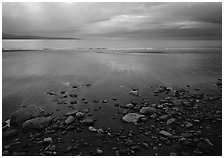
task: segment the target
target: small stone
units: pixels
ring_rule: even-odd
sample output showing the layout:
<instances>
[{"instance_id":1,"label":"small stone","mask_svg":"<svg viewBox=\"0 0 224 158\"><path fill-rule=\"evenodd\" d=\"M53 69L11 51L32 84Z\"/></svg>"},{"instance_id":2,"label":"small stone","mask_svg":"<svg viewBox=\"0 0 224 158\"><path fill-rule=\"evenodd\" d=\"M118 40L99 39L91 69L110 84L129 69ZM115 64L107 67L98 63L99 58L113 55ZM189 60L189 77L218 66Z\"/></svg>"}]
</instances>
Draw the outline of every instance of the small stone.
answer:
<instances>
[{"instance_id":1,"label":"small stone","mask_svg":"<svg viewBox=\"0 0 224 158\"><path fill-rule=\"evenodd\" d=\"M214 146L213 142L212 144L211 141L209 139L204 139L210 146Z\"/></svg>"},{"instance_id":2,"label":"small stone","mask_svg":"<svg viewBox=\"0 0 224 158\"><path fill-rule=\"evenodd\" d=\"M188 122L186 125L187 128L192 127L194 125L192 123Z\"/></svg>"},{"instance_id":3,"label":"small stone","mask_svg":"<svg viewBox=\"0 0 224 158\"><path fill-rule=\"evenodd\" d=\"M109 101L107 100L103 100L103 103L107 103Z\"/></svg>"},{"instance_id":4,"label":"small stone","mask_svg":"<svg viewBox=\"0 0 224 158\"><path fill-rule=\"evenodd\" d=\"M177 156L177 154L173 152L172 153L171 151L170 156Z\"/></svg>"},{"instance_id":5,"label":"small stone","mask_svg":"<svg viewBox=\"0 0 224 158\"><path fill-rule=\"evenodd\" d=\"M167 120L167 125L173 124L176 120L175 118L172 118Z\"/></svg>"},{"instance_id":6,"label":"small stone","mask_svg":"<svg viewBox=\"0 0 224 158\"><path fill-rule=\"evenodd\" d=\"M45 138L44 137L43 142L48 143L52 143L52 138L50 136L49 138Z\"/></svg>"},{"instance_id":7,"label":"small stone","mask_svg":"<svg viewBox=\"0 0 224 158\"><path fill-rule=\"evenodd\" d=\"M69 94L70 97L75 98L77 97L77 95L72 93L73 94Z\"/></svg>"},{"instance_id":8,"label":"small stone","mask_svg":"<svg viewBox=\"0 0 224 158\"><path fill-rule=\"evenodd\" d=\"M170 133L166 131L163 130L159 132L161 135L168 137L172 137L173 135Z\"/></svg>"},{"instance_id":9,"label":"small stone","mask_svg":"<svg viewBox=\"0 0 224 158\"><path fill-rule=\"evenodd\" d=\"M101 149L97 149L96 151L98 155L99 153L99 155L103 154L103 151Z\"/></svg>"},{"instance_id":10,"label":"small stone","mask_svg":"<svg viewBox=\"0 0 224 158\"><path fill-rule=\"evenodd\" d=\"M77 112L76 115L77 118L83 118L84 117L84 113L80 112Z\"/></svg>"},{"instance_id":11,"label":"small stone","mask_svg":"<svg viewBox=\"0 0 224 158\"><path fill-rule=\"evenodd\" d=\"M94 119L89 117L90 118L87 118L83 120L80 121L80 123L82 123L86 125L93 125L94 123Z\"/></svg>"},{"instance_id":12,"label":"small stone","mask_svg":"<svg viewBox=\"0 0 224 158\"><path fill-rule=\"evenodd\" d=\"M90 126L89 129L91 132L97 132L97 129L93 128L95 127Z\"/></svg>"},{"instance_id":13,"label":"small stone","mask_svg":"<svg viewBox=\"0 0 224 158\"><path fill-rule=\"evenodd\" d=\"M164 115L159 117L160 120L164 120L168 119L169 115Z\"/></svg>"},{"instance_id":14,"label":"small stone","mask_svg":"<svg viewBox=\"0 0 224 158\"><path fill-rule=\"evenodd\" d=\"M124 143L128 146L130 146L134 144L133 140L130 139L128 140Z\"/></svg>"},{"instance_id":15,"label":"small stone","mask_svg":"<svg viewBox=\"0 0 224 158\"><path fill-rule=\"evenodd\" d=\"M26 153L24 152L13 152L12 156L26 156Z\"/></svg>"},{"instance_id":16,"label":"small stone","mask_svg":"<svg viewBox=\"0 0 224 158\"><path fill-rule=\"evenodd\" d=\"M9 151L5 150L6 151L3 151L2 155L4 156L8 156L9 155Z\"/></svg>"},{"instance_id":17,"label":"small stone","mask_svg":"<svg viewBox=\"0 0 224 158\"><path fill-rule=\"evenodd\" d=\"M143 114L152 114L156 112L157 110L155 108L151 107L143 107L140 109L140 113Z\"/></svg>"},{"instance_id":18,"label":"small stone","mask_svg":"<svg viewBox=\"0 0 224 158\"><path fill-rule=\"evenodd\" d=\"M182 133L181 136L186 138L194 136L190 133L186 132L187 133Z\"/></svg>"},{"instance_id":19,"label":"small stone","mask_svg":"<svg viewBox=\"0 0 224 158\"><path fill-rule=\"evenodd\" d=\"M73 116L69 116L65 121L66 124L70 124L75 120Z\"/></svg>"},{"instance_id":20,"label":"small stone","mask_svg":"<svg viewBox=\"0 0 224 158\"><path fill-rule=\"evenodd\" d=\"M129 103L123 106L126 108L133 108L135 106L133 104Z\"/></svg>"},{"instance_id":21,"label":"small stone","mask_svg":"<svg viewBox=\"0 0 224 158\"><path fill-rule=\"evenodd\" d=\"M70 104L77 104L77 101L75 100L71 101L70 100Z\"/></svg>"},{"instance_id":22,"label":"small stone","mask_svg":"<svg viewBox=\"0 0 224 158\"><path fill-rule=\"evenodd\" d=\"M137 89L133 89L128 93L134 96L138 96L139 94L138 90Z\"/></svg>"},{"instance_id":23,"label":"small stone","mask_svg":"<svg viewBox=\"0 0 224 158\"><path fill-rule=\"evenodd\" d=\"M140 115L136 113L130 113L126 115L121 119L125 122L132 123L138 123L136 122L140 119L139 118L146 116L144 115Z\"/></svg>"},{"instance_id":24,"label":"small stone","mask_svg":"<svg viewBox=\"0 0 224 158\"><path fill-rule=\"evenodd\" d=\"M67 112L65 115L67 116L74 115L78 112L78 110L74 110L74 111Z\"/></svg>"}]
</instances>

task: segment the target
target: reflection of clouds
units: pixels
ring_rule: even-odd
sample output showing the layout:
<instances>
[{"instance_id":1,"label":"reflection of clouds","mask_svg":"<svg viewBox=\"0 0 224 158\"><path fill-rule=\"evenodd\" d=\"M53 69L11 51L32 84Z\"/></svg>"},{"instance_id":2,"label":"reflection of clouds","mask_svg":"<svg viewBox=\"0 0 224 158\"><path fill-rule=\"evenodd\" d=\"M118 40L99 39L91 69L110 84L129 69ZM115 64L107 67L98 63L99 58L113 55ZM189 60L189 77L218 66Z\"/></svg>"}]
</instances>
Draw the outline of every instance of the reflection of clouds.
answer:
<instances>
[{"instance_id":1,"label":"reflection of clouds","mask_svg":"<svg viewBox=\"0 0 224 158\"><path fill-rule=\"evenodd\" d=\"M125 58L122 56L112 56L100 55L102 56L97 56L97 58L99 61L101 63L109 67L110 69L121 72L127 71L130 72L130 71L137 72L144 72L145 70L142 64L138 62L138 58L135 57L137 56L125 56Z\"/></svg>"}]
</instances>

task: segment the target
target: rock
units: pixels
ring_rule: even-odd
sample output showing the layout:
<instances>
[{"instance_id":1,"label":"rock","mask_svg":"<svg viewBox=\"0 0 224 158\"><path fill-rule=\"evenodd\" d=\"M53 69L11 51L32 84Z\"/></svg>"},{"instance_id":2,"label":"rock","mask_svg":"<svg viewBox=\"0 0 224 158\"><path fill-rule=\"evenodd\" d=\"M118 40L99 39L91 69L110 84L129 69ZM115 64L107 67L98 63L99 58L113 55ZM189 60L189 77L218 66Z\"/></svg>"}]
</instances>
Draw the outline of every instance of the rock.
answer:
<instances>
[{"instance_id":1,"label":"rock","mask_svg":"<svg viewBox=\"0 0 224 158\"><path fill-rule=\"evenodd\" d=\"M192 127L194 125L192 123L188 122L186 125L187 128Z\"/></svg>"},{"instance_id":2,"label":"rock","mask_svg":"<svg viewBox=\"0 0 224 158\"><path fill-rule=\"evenodd\" d=\"M173 135L170 133L166 131L163 130L159 132L161 135L168 137L172 137Z\"/></svg>"},{"instance_id":3,"label":"rock","mask_svg":"<svg viewBox=\"0 0 224 158\"><path fill-rule=\"evenodd\" d=\"M164 120L168 119L169 115L164 115L159 117L160 120Z\"/></svg>"},{"instance_id":4,"label":"rock","mask_svg":"<svg viewBox=\"0 0 224 158\"><path fill-rule=\"evenodd\" d=\"M133 89L128 93L134 96L138 96L139 94L138 90L137 89Z\"/></svg>"},{"instance_id":5,"label":"rock","mask_svg":"<svg viewBox=\"0 0 224 158\"><path fill-rule=\"evenodd\" d=\"M156 112L157 110L155 108L151 107L143 107L140 109L140 113L143 114L152 114Z\"/></svg>"},{"instance_id":6,"label":"rock","mask_svg":"<svg viewBox=\"0 0 224 158\"><path fill-rule=\"evenodd\" d=\"M128 150L126 149L122 149L118 151L117 154L123 156L128 156Z\"/></svg>"},{"instance_id":7,"label":"rock","mask_svg":"<svg viewBox=\"0 0 224 158\"><path fill-rule=\"evenodd\" d=\"M78 110L74 110L74 111L67 112L65 115L67 116L74 115L78 112Z\"/></svg>"},{"instance_id":8,"label":"rock","mask_svg":"<svg viewBox=\"0 0 224 158\"><path fill-rule=\"evenodd\" d=\"M8 156L9 155L9 151L5 150L6 151L3 151L2 155L4 156Z\"/></svg>"},{"instance_id":9,"label":"rock","mask_svg":"<svg viewBox=\"0 0 224 158\"><path fill-rule=\"evenodd\" d=\"M34 129L42 129L46 127L48 127L48 126L50 123L52 119L50 116L48 117L41 117L28 120L24 122L22 128L27 130Z\"/></svg>"},{"instance_id":10,"label":"rock","mask_svg":"<svg viewBox=\"0 0 224 158\"><path fill-rule=\"evenodd\" d=\"M173 105L176 106L181 106L182 104L182 100L178 99L177 100L173 100Z\"/></svg>"},{"instance_id":11,"label":"rock","mask_svg":"<svg viewBox=\"0 0 224 158\"><path fill-rule=\"evenodd\" d=\"M91 132L97 132L97 129L93 128L95 127L90 126L89 129Z\"/></svg>"},{"instance_id":12,"label":"rock","mask_svg":"<svg viewBox=\"0 0 224 158\"><path fill-rule=\"evenodd\" d=\"M169 125L175 122L177 120L174 118L169 119L167 121L167 125Z\"/></svg>"},{"instance_id":13,"label":"rock","mask_svg":"<svg viewBox=\"0 0 224 158\"><path fill-rule=\"evenodd\" d=\"M139 152L141 148L140 145L137 145L129 147L132 149L130 150L133 150L137 152L138 150Z\"/></svg>"},{"instance_id":14,"label":"rock","mask_svg":"<svg viewBox=\"0 0 224 158\"><path fill-rule=\"evenodd\" d=\"M77 101L75 100L71 101L70 100L70 104L77 104Z\"/></svg>"},{"instance_id":15,"label":"rock","mask_svg":"<svg viewBox=\"0 0 224 158\"><path fill-rule=\"evenodd\" d=\"M88 118L87 118L83 120L80 121L80 123L82 123L86 125L93 125L94 123L94 119L90 117Z\"/></svg>"},{"instance_id":16,"label":"rock","mask_svg":"<svg viewBox=\"0 0 224 158\"><path fill-rule=\"evenodd\" d=\"M129 103L123 106L126 108L133 108L135 106L133 104Z\"/></svg>"},{"instance_id":17,"label":"rock","mask_svg":"<svg viewBox=\"0 0 224 158\"><path fill-rule=\"evenodd\" d=\"M26 156L26 153L24 152L13 152L12 156Z\"/></svg>"},{"instance_id":18,"label":"rock","mask_svg":"<svg viewBox=\"0 0 224 158\"><path fill-rule=\"evenodd\" d=\"M84 117L84 113L80 112L77 112L76 115L77 118L83 118Z\"/></svg>"},{"instance_id":19,"label":"rock","mask_svg":"<svg viewBox=\"0 0 224 158\"><path fill-rule=\"evenodd\" d=\"M103 100L103 103L107 103L109 101L107 100Z\"/></svg>"},{"instance_id":20,"label":"rock","mask_svg":"<svg viewBox=\"0 0 224 158\"><path fill-rule=\"evenodd\" d=\"M115 153L116 156L120 156L120 154L118 150L116 150Z\"/></svg>"},{"instance_id":21,"label":"rock","mask_svg":"<svg viewBox=\"0 0 224 158\"><path fill-rule=\"evenodd\" d=\"M133 140L129 139L124 143L128 146L130 146L134 144Z\"/></svg>"},{"instance_id":22,"label":"rock","mask_svg":"<svg viewBox=\"0 0 224 158\"><path fill-rule=\"evenodd\" d=\"M210 146L214 146L213 142L212 144L211 141L209 139L204 139Z\"/></svg>"},{"instance_id":23,"label":"rock","mask_svg":"<svg viewBox=\"0 0 224 158\"><path fill-rule=\"evenodd\" d=\"M186 138L194 136L190 133L185 132L187 133L182 133L181 136Z\"/></svg>"},{"instance_id":24,"label":"rock","mask_svg":"<svg viewBox=\"0 0 224 158\"><path fill-rule=\"evenodd\" d=\"M6 139L11 138L17 135L18 135L19 131L15 129L11 129L13 130L8 130L2 133L3 140L4 139Z\"/></svg>"},{"instance_id":25,"label":"rock","mask_svg":"<svg viewBox=\"0 0 224 158\"><path fill-rule=\"evenodd\" d=\"M73 94L69 94L70 97L75 98L77 97L77 95L72 93Z\"/></svg>"},{"instance_id":26,"label":"rock","mask_svg":"<svg viewBox=\"0 0 224 158\"><path fill-rule=\"evenodd\" d=\"M48 143L52 143L52 138L50 136L49 138L45 138L44 137L43 142Z\"/></svg>"},{"instance_id":27,"label":"rock","mask_svg":"<svg viewBox=\"0 0 224 158\"><path fill-rule=\"evenodd\" d=\"M103 155L103 151L101 149L97 149L96 152L96 153L101 155L102 153Z\"/></svg>"},{"instance_id":28,"label":"rock","mask_svg":"<svg viewBox=\"0 0 224 158\"><path fill-rule=\"evenodd\" d=\"M173 152L172 153L171 151L170 156L177 156L177 154Z\"/></svg>"},{"instance_id":29,"label":"rock","mask_svg":"<svg viewBox=\"0 0 224 158\"><path fill-rule=\"evenodd\" d=\"M30 119L36 118L39 117L44 116L46 115L45 111L42 108L32 105L29 106L21 108L15 112L11 114L10 121L10 126L19 126L19 127L23 125L24 122Z\"/></svg>"},{"instance_id":30,"label":"rock","mask_svg":"<svg viewBox=\"0 0 224 158\"><path fill-rule=\"evenodd\" d=\"M145 116L146 115L142 115L135 113L130 113L126 115L121 119L125 122L132 123L137 123L137 122L140 118Z\"/></svg>"},{"instance_id":31,"label":"rock","mask_svg":"<svg viewBox=\"0 0 224 158\"><path fill-rule=\"evenodd\" d=\"M69 116L65 121L66 124L70 124L75 120L73 116Z\"/></svg>"}]
</instances>

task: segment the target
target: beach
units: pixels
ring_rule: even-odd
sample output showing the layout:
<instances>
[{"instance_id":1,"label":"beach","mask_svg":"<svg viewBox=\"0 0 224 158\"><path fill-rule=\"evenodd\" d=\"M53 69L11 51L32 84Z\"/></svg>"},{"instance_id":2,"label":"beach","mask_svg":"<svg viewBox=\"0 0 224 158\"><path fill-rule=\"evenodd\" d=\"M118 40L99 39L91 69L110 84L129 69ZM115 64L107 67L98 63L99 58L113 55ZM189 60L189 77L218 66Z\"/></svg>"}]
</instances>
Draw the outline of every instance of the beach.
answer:
<instances>
[{"instance_id":1,"label":"beach","mask_svg":"<svg viewBox=\"0 0 224 158\"><path fill-rule=\"evenodd\" d=\"M221 49L182 49L165 49L157 51L123 50L92 49L78 50L7 51L2 53L2 98L3 140L2 151L10 155L114 155L176 155L180 156L201 155L222 155L222 125L221 121L222 115L222 54ZM25 109L30 106L39 107L45 112L44 117L50 118L49 124L40 129L15 127L5 127L7 120L20 108ZM127 115L133 113L132 118ZM14 133L10 131L15 129Z\"/></svg>"}]
</instances>

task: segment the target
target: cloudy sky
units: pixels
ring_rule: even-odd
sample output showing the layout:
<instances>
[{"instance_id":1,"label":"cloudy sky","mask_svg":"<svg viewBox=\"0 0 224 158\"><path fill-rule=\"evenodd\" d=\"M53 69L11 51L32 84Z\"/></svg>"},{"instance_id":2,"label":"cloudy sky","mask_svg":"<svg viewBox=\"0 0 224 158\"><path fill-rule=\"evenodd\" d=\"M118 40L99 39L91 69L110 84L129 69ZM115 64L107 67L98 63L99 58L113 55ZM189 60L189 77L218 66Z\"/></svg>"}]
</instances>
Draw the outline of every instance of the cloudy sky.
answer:
<instances>
[{"instance_id":1,"label":"cloudy sky","mask_svg":"<svg viewBox=\"0 0 224 158\"><path fill-rule=\"evenodd\" d=\"M75 3L23 3L8 3L4 2L3 5L2 23L3 33L22 35L38 35L64 37L75 37L83 39L155 39L186 40L221 40L222 22L222 7L221 3L140 3Z\"/></svg>"}]
</instances>

